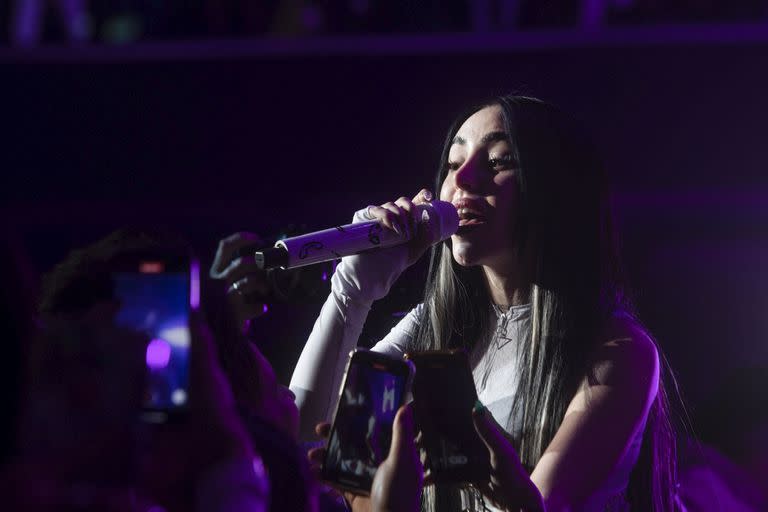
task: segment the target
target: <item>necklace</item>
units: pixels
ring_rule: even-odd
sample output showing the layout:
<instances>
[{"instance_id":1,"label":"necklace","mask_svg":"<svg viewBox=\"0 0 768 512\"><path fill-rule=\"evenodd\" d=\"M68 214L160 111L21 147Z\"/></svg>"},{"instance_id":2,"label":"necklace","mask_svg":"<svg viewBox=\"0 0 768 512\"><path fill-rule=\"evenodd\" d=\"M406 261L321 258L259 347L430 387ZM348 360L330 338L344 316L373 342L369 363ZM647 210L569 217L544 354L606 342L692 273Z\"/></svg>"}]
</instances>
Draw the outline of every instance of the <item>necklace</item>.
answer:
<instances>
[{"instance_id":1,"label":"necklace","mask_svg":"<svg viewBox=\"0 0 768 512\"><path fill-rule=\"evenodd\" d=\"M519 335L519 327L514 324L527 314L530 308L530 305L515 306L511 306L505 310L497 305L492 303L493 311L495 314L497 321L496 329L493 331L485 345L485 352L481 358L481 369L479 387L481 391L485 391L489 379L496 365L497 355L500 351L512 342L518 341ZM513 332L509 331L511 327Z\"/></svg>"},{"instance_id":2,"label":"necklace","mask_svg":"<svg viewBox=\"0 0 768 512\"><path fill-rule=\"evenodd\" d=\"M512 307L509 307L505 312L498 306L494 304L494 308L499 318L494 336L493 341L496 346L497 350L499 350L513 340L507 336L508 332L507 330L508 324L512 316Z\"/></svg>"}]
</instances>

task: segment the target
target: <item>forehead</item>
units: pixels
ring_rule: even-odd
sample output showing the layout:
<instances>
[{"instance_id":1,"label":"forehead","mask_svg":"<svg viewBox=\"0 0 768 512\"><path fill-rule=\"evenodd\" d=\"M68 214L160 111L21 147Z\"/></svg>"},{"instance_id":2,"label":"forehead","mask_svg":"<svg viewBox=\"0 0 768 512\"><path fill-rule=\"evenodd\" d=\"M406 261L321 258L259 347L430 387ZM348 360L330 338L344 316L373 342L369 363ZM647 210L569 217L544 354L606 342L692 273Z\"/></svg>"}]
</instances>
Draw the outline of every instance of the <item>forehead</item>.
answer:
<instances>
[{"instance_id":1,"label":"forehead","mask_svg":"<svg viewBox=\"0 0 768 512\"><path fill-rule=\"evenodd\" d=\"M494 132L501 132L505 131L502 115L501 107L497 105L493 105L481 109L470 116L461 126L457 132L456 136L469 142L477 142L486 134Z\"/></svg>"}]
</instances>

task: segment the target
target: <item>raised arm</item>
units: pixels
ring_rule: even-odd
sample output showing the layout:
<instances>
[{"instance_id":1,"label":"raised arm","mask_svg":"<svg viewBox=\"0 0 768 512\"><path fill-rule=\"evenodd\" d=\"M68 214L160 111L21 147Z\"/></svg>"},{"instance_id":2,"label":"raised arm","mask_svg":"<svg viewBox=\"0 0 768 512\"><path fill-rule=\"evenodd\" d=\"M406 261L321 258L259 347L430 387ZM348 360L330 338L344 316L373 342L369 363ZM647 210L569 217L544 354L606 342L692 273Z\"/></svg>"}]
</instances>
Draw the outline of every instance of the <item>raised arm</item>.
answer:
<instances>
[{"instance_id":1,"label":"raised arm","mask_svg":"<svg viewBox=\"0 0 768 512\"><path fill-rule=\"evenodd\" d=\"M423 190L412 200L401 198L393 203L370 207L356 212L352 222L379 219L387 228L400 232L408 230L415 234L409 243L343 258L331 279L332 290L323 307L297 363L289 386L295 395L300 414L300 438L305 440L314 439L314 427L316 423L330 420L348 353L356 346L366 318L373 302L385 296L394 282L405 269L419 258L431 243L430 233L414 217L413 205L425 201Z\"/></svg>"}]
</instances>

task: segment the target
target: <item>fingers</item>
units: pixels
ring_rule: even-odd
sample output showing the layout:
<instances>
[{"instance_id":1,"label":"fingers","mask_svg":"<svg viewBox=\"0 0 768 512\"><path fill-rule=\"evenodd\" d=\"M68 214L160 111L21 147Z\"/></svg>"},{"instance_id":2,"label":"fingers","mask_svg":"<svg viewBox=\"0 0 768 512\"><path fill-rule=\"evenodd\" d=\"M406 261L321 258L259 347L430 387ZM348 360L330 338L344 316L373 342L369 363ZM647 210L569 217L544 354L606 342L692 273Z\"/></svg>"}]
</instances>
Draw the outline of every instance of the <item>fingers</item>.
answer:
<instances>
[{"instance_id":1,"label":"fingers","mask_svg":"<svg viewBox=\"0 0 768 512\"><path fill-rule=\"evenodd\" d=\"M400 407L394 419L392 440L390 448L390 456L397 456L398 453L416 453L415 439L416 438L412 408L410 404Z\"/></svg>"},{"instance_id":2,"label":"fingers","mask_svg":"<svg viewBox=\"0 0 768 512\"><path fill-rule=\"evenodd\" d=\"M325 458L326 454L326 447L311 448L307 453L307 457L309 465L310 471L315 478L319 481L322 480L322 464Z\"/></svg>"},{"instance_id":3,"label":"fingers","mask_svg":"<svg viewBox=\"0 0 768 512\"><path fill-rule=\"evenodd\" d=\"M318 464L318 465L322 463L325 457L327 451L325 447L316 447L318 448L313 448L308 451L307 454L308 459L311 464Z\"/></svg>"},{"instance_id":4,"label":"fingers","mask_svg":"<svg viewBox=\"0 0 768 512\"><path fill-rule=\"evenodd\" d=\"M227 290L227 296L236 293L248 298L251 303L258 300L265 301L269 291L269 287L264 276L257 274L252 274L243 277L233 282Z\"/></svg>"},{"instance_id":5,"label":"fingers","mask_svg":"<svg viewBox=\"0 0 768 512\"><path fill-rule=\"evenodd\" d=\"M315 425L315 433L321 438L326 439L330 436L331 424L327 422L321 422Z\"/></svg>"},{"instance_id":6,"label":"fingers","mask_svg":"<svg viewBox=\"0 0 768 512\"><path fill-rule=\"evenodd\" d=\"M473 422L476 430L480 438L489 450L491 457L491 462L493 465L493 460L496 455L512 448L510 444L502 432L502 430L484 406L478 401L472 412Z\"/></svg>"},{"instance_id":7,"label":"fingers","mask_svg":"<svg viewBox=\"0 0 768 512\"><path fill-rule=\"evenodd\" d=\"M231 284L245 277L250 275L258 277L263 283L266 288L266 271L260 268L256 263L254 256L250 255L236 258L229 263L229 265L219 273L217 279L222 279Z\"/></svg>"},{"instance_id":8,"label":"fingers","mask_svg":"<svg viewBox=\"0 0 768 512\"><path fill-rule=\"evenodd\" d=\"M408 238L413 238L416 234L419 221L415 205L426 203L432 199L432 193L427 189L423 189L412 199L405 197L401 197L394 201L385 203L380 206L369 206L366 211L369 218L379 220L388 228Z\"/></svg>"},{"instance_id":9,"label":"fingers","mask_svg":"<svg viewBox=\"0 0 768 512\"><path fill-rule=\"evenodd\" d=\"M408 220L405 212L398 206L391 201L380 206L369 206L367 210L369 214L372 218L377 219L387 228L402 236L407 236Z\"/></svg>"},{"instance_id":10,"label":"fingers","mask_svg":"<svg viewBox=\"0 0 768 512\"><path fill-rule=\"evenodd\" d=\"M395 201L394 205L399 209L400 215L400 220L406 228L406 235L410 240L415 234L416 225L415 216L415 206L409 198L401 197Z\"/></svg>"},{"instance_id":11,"label":"fingers","mask_svg":"<svg viewBox=\"0 0 768 512\"><path fill-rule=\"evenodd\" d=\"M430 190L425 188L420 191L416 195L412 200L413 204L423 204L428 202L433 199L433 195Z\"/></svg>"},{"instance_id":12,"label":"fingers","mask_svg":"<svg viewBox=\"0 0 768 512\"><path fill-rule=\"evenodd\" d=\"M259 245L263 244L261 239L257 234L246 232L238 232L223 239L219 242L214 260L210 270L210 277L217 279L222 279L221 273L230 265L231 261L235 257L238 250L249 245Z\"/></svg>"}]
</instances>

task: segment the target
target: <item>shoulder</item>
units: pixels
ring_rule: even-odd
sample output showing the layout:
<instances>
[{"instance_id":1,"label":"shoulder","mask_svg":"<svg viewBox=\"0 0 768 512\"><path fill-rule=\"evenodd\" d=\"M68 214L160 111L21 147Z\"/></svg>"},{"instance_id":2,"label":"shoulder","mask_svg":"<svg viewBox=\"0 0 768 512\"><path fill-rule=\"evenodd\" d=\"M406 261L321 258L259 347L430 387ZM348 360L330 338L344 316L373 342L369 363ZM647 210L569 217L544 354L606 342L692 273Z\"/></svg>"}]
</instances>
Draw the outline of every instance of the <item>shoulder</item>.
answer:
<instances>
[{"instance_id":1,"label":"shoulder","mask_svg":"<svg viewBox=\"0 0 768 512\"><path fill-rule=\"evenodd\" d=\"M591 364L591 384L606 385L620 389L639 399L648 399L654 397L658 389L660 367L659 354L656 344L645 328L631 315L620 313L611 316L603 325L599 334L599 340Z\"/></svg>"},{"instance_id":2,"label":"shoulder","mask_svg":"<svg viewBox=\"0 0 768 512\"><path fill-rule=\"evenodd\" d=\"M375 344L372 350L385 353L400 357L411 349L413 342L416 338L423 313L423 303L418 305L405 314L384 338Z\"/></svg>"}]
</instances>

